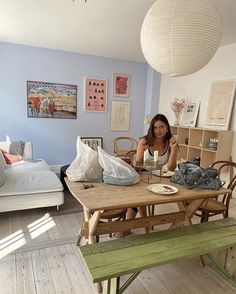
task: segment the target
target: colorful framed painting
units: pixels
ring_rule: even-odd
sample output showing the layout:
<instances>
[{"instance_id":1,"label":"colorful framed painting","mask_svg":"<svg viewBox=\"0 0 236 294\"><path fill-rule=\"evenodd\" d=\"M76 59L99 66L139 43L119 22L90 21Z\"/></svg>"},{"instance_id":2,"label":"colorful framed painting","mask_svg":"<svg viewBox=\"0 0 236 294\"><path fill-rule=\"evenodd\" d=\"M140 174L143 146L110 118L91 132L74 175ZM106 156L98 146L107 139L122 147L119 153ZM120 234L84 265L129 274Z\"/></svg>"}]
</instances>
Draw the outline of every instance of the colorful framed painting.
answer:
<instances>
[{"instance_id":1,"label":"colorful framed painting","mask_svg":"<svg viewBox=\"0 0 236 294\"><path fill-rule=\"evenodd\" d=\"M107 80L105 79L94 78L90 77L86 77L85 80L85 88L84 107L84 111L93 112L106 112L107 110Z\"/></svg>"},{"instance_id":2,"label":"colorful framed painting","mask_svg":"<svg viewBox=\"0 0 236 294\"><path fill-rule=\"evenodd\" d=\"M27 111L28 117L35 118L53 118L72 119L76 119L77 113L77 86L73 85L53 83L33 81L27 81Z\"/></svg>"},{"instance_id":3,"label":"colorful framed painting","mask_svg":"<svg viewBox=\"0 0 236 294\"><path fill-rule=\"evenodd\" d=\"M118 101L112 101L111 118L111 130L114 131L127 131L129 130L130 114L130 102Z\"/></svg>"},{"instance_id":4,"label":"colorful framed painting","mask_svg":"<svg viewBox=\"0 0 236 294\"><path fill-rule=\"evenodd\" d=\"M195 127L198 115L200 103L200 101L187 101L184 110L184 114L183 121L182 125L184 126L191 127Z\"/></svg>"},{"instance_id":5,"label":"colorful framed painting","mask_svg":"<svg viewBox=\"0 0 236 294\"><path fill-rule=\"evenodd\" d=\"M115 73L114 76L113 93L114 96L123 97L129 97L130 87L130 75L124 74Z\"/></svg>"},{"instance_id":6,"label":"colorful framed painting","mask_svg":"<svg viewBox=\"0 0 236 294\"><path fill-rule=\"evenodd\" d=\"M103 148L103 138L101 137L81 137L81 141L85 144L86 144L96 152L98 147Z\"/></svg>"},{"instance_id":7,"label":"colorful framed painting","mask_svg":"<svg viewBox=\"0 0 236 294\"><path fill-rule=\"evenodd\" d=\"M208 105L206 124L209 128L215 128L219 129L228 130L230 122L231 114L235 96L235 80L229 80L225 81L216 81L212 83L211 92Z\"/></svg>"}]
</instances>

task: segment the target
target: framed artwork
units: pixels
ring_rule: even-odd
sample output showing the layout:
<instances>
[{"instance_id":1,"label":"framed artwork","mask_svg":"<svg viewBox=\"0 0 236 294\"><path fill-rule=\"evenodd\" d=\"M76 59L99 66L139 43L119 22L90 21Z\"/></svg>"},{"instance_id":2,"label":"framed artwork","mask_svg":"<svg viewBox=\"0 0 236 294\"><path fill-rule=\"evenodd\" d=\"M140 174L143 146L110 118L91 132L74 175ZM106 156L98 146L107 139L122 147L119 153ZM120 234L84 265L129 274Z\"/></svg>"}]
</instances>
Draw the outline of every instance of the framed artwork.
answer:
<instances>
[{"instance_id":1,"label":"framed artwork","mask_svg":"<svg viewBox=\"0 0 236 294\"><path fill-rule=\"evenodd\" d=\"M105 79L100 79L96 78L86 77L85 80L85 90L84 107L84 111L93 112L106 112L107 110L107 80Z\"/></svg>"},{"instance_id":2,"label":"framed artwork","mask_svg":"<svg viewBox=\"0 0 236 294\"><path fill-rule=\"evenodd\" d=\"M125 97L129 97L130 85L130 75L122 74L115 73L114 76L113 93L114 96Z\"/></svg>"},{"instance_id":3,"label":"framed artwork","mask_svg":"<svg viewBox=\"0 0 236 294\"><path fill-rule=\"evenodd\" d=\"M210 98L209 100L207 114L206 125L211 128L215 128L227 130L229 126L231 115L235 94L235 80L229 80L225 81L216 81L212 83Z\"/></svg>"},{"instance_id":4,"label":"framed artwork","mask_svg":"<svg viewBox=\"0 0 236 294\"><path fill-rule=\"evenodd\" d=\"M198 115L200 103L200 101L186 101L186 104L184 110L184 114L182 126L195 127L196 125L196 123Z\"/></svg>"},{"instance_id":5,"label":"framed artwork","mask_svg":"<svg viewBox=\"0 0 236 294\"><path fill-rule=\"evenodd\" d=\"M86 144L95 151L97 151L98 145L101 148L103 148L103 138L101 137L81 137L81 141Z\"/></svg>"},{"instance_id":6,"label":"framed artwork","mask_svg":"<svg viewBox=\"0 0 236 294\"><path fill-rule=\"evenodd\" d=\"M118 101L112 101L111 118L111 130L114 131L127 131L129 130L130 112L130 102Z\"/></svg>"},{"instance_id":7,"label":"framed artwork","mask_svg":"<svg viewBox=\"0 0 236 294\"><path fill-rule=\"evenodd\" d=\"M77 86L73 85L53 83L33 81L27 81L27 111L28 117L37 118L53 118L72 119L76 119L77 113Z\"/></svg>"}]
</instances>

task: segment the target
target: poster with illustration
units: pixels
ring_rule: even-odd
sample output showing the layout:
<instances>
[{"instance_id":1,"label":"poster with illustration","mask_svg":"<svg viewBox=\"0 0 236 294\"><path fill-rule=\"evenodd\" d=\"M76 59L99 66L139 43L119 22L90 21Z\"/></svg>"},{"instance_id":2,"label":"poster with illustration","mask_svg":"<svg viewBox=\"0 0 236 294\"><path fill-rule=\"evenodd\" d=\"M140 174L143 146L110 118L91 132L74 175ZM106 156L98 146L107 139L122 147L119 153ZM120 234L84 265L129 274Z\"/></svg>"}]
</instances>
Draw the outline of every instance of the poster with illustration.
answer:
<instances>
[{"instance_id":1,"label":"poster with illustration","mask_svg":"<svg viewBox=\"0 0 236 294\"><path fill-rule=\"evenodd\" d=\"M28 117L37 118L54 118L71 119L75 119L77 114L77 86L73 85L54 83L43 82L33 81L27 81L27 111Z\"/></svg>"},{"instance_id":2,"label":"poster with illustration","mask_svg":"<svg viewBox=\"0 0 236 294\"><path fill-rule=\"evenodd\" d=\"M93 112L106 112L107 110L107 80L105 79L86 77L85 80L85 92L84 107L84 111Z\"/></svg>"},{"instance_id":3,"label":"poster with illustration","mask_svg":"<svg viewBox=\"0 0 236 294\"><path fill-rule=\"evenodd\" d=\"M123 97L129 97L130 79L130 75L122 74L114 74L114 78L113 93L114 96Z\"/></svg>"}]
</instances>

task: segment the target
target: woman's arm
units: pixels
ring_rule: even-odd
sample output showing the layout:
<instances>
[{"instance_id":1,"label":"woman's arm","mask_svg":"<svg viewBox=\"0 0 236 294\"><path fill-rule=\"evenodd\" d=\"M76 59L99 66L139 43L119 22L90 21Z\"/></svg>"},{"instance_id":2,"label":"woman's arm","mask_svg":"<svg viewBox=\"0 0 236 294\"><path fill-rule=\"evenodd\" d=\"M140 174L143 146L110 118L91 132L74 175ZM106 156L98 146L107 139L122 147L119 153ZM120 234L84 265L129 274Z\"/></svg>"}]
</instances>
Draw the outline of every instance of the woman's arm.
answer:
<instances>
[{"instance_id":1,"label":"woman's arm","mask_svg":"<svg viewBox=\"0 0 236 294\"><path fill-rule=\"evenodd\" d=\"M177 140L176 140L172 137L170 140L169 147L170 147L168 163L167 164L168 170L174 171L176 167L177 163L178 148L178 144Z\"/></svg>"},{"instance_id":2,"label":"woman's arm","mask_svg":"<svg viewBox=\"0 0 236 294\"><path fill-rule=\"evenodd\" d=\"M137 164L142 165L143 163L144 151L146 150L147 146L147 144L146 139L142 138L139 143L137 148L137 152L136 159Z\"/></svg>"}]
</instances>

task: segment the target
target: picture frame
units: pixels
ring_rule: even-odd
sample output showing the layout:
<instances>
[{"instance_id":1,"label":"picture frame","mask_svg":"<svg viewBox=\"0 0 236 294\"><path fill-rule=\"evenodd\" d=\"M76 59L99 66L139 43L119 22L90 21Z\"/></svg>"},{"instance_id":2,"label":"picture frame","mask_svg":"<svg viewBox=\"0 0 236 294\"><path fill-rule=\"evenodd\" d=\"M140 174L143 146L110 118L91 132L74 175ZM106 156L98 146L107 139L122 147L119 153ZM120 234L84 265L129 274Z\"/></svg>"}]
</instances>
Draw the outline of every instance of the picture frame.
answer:
<instances>
[{"instance_id":1,"label":"picture frame","mask_svg":"<svg viewBox=\"0 0 236 294\"><path fill-rule=\"evenodd\" d=\"M183 120L182 125L184 126L191 127L195 127L196 125L199 109L200 105L200 101L186 101L185 107L184 110Z\"/></svg>"},{"instance_id":2,"label":"picture frame","mask_svg":"<svg viewBox=\"0 0 236 294\"><path fill-rule=\"evenodd\" d=\"M101 148L103 148L103 138L101 137L81 137L81 141L85 144L86 144L95 151L97 152L98 150L97 151L98 146Z\"/></svg>"},{"instance_id":3,"label":"picture frame","mask_svg":"<svg viewBox=\"0 0 236 294\"><path fill-rule=\"evenodd\" d=\"M108 82L107 79L89 77L85 77L85 83L84 90L85 88L84 95L84 111L89 112L106 112L107 110L107 86Z\"/></svg>"},{"instance_id":4,"label":"picture frame","mask_svg":"<svg viewBox=\"0 0 236 294\"><path fill-rule=\"evenodd\" d=\"M27 81L27 116L31 118L50 118L73 119L77 119L77 86L75 85L54 83L34 81Z\"/></svg>"},{"instance_id":5,"label":"picture frame","mask_svg":"<svg viewBox=\"0 0 236 294\"><path fill-rule=\"evenodd\" d=\"M114 73L113 88L113 96L122 97L129 97L130 93L130 82L131 76L128 74Z\"/></svg>"},{"instance_id":6,"label":"picture frame","mask_svg":"<svg viewBox=\"0 0 236 294\"><path fill-rule=\"evenodd\" d=\"M127 131L129 130L130 120L130 109L131 105L130 102L122 101L118 101L114 100L113 102L112 100L111 113L111 131Z\"/></svg>"},{"instance_id":7,"label":"picture frame","mask_svg":"<svg viewBox=\"0 0 236 294\"><path fill-rule=\"evenodd\" d=\"M231 79L233 80L215 81L212 83L210 96L208 104L206 123L207 127L211 128L215 128L224 130L228 130L230 122L232 110L233 105L235 97L235 84L236 86L235 80Z\"/></svg>"}]
</instances>

